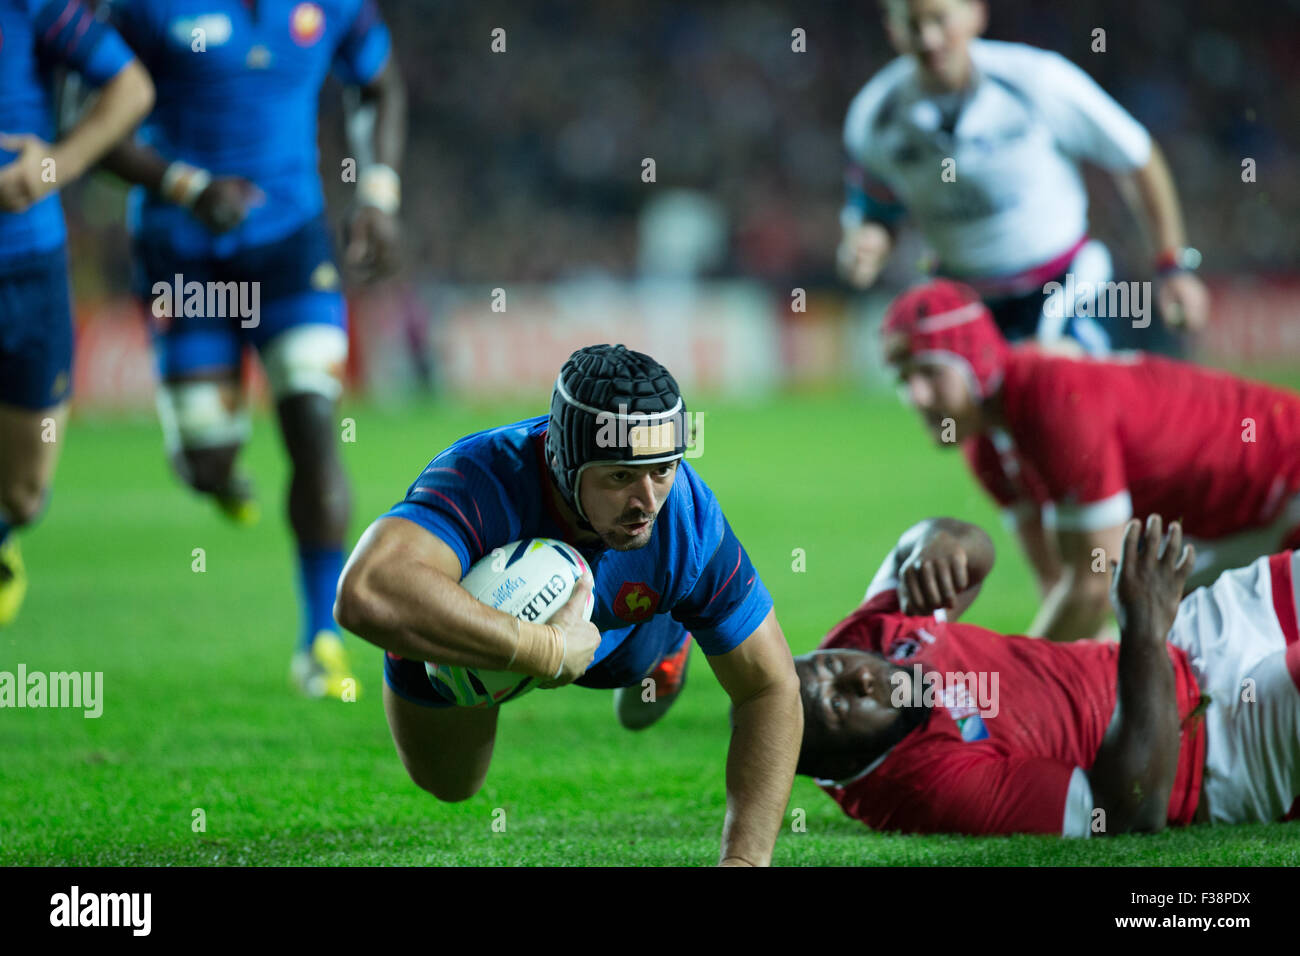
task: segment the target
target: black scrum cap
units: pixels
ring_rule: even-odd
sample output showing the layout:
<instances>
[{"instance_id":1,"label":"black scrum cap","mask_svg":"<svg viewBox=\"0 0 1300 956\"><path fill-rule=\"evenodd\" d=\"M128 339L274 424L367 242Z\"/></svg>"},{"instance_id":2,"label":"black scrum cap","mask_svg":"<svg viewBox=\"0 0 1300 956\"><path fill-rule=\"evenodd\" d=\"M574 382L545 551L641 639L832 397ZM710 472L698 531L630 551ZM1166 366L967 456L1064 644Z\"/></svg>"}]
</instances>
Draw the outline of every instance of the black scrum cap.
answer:
<instances>
[{"instance_id":1,"label":"black scrum cap","mask_svg":"<svg viewBox=\"0 0 1300 956\"><path fill-rule=\"evenodd\" d=\"M615 463L639 465L670 461L683 457L687 443L685 406L674 377L651 357L618 345L601 344L576 350L562 367L552 395L546 449L551 472L564 499L583 520L587 519L577 495L583 470L594 463Z\"/></svg>"}]
</instances>

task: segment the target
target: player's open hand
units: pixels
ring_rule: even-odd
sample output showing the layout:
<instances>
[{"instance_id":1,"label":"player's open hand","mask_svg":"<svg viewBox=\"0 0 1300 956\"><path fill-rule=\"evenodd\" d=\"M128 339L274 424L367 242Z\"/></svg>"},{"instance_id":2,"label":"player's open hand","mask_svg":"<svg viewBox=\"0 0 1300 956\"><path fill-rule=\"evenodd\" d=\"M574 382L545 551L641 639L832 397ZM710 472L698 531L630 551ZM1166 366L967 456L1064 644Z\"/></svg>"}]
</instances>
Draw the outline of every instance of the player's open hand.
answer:
<instances>
[{"instance_id":1,"label":"player's open hand","mask_svg":"<svg viewBox=\"0 0 1300 956\"><path fill-rule=\"evenodd\" d=\"M846 229L837 254L837 263L841 276L855 288L864 289L874 285L888 258L892 245L892 239L888 231L878 223L868 222L856 227Z\"/></svg>"},{"instance_id":2,"label":"player's open hand","mask_svg":"<svg viewBox=\"0 0 1300 956\"><path fill-rule=\"evenodd\" d=\"M928 533L917 545L899 570L898 596L903 613L910 615L930 615L942 608L954 608L960 594L972 584L968 556L959 539L947 531L936 529Z\"/></svg>"},{"instance_id":3,"label":"player's open hand","mask_svg":"<svg viewBox=\"0 0 1300 956\"><path fill-rule=\"evenodd\" d=\"M374 282L392 275L398 270L400 263L400 227L395 217L373 206L359 205L348 222L345 263L352 274L362 282Z\"/></svg>"},{"instance_id":4,"label":"player's open hand","mask_svg":"<svg viewBox=\"0 0 1300 956\"><path fill-rule=\"evenodd\" d=\"M594 582L588 571L577 583L570 600L546 622L560 630L564 644L563 664L559 677L553 680L537 684L541 688L548 689L565 685L582 676L589 667L600 644L601 635L597 627L586 618L585 607L591 596Z\"/></svg>"},{"instance_id":5,"label":"player's open hand","mask_svg":"<svg viewBox=\"0 0 1300 956\"><path fill-rule=\"evenodd\" d=\"M216 233L228 232L239 226L252 210L265 202L265 196L261 189L249 180L234 176L214 178L194 202L193 213L208 229Z\"/></svg>"},{"instance_id":6,"label":"player's open hand","mask_svg":"<svg viewBox=\"0 0 1300 956\"><path fill-rule=\"evenodd\" d=\"M13 160L0 168L0 211L11 213L21 213L57 188L57 169L51 156L52 146L35 135L20 135L0 134L0 148L17 154Z\"/></svg>"},{"instance_id":7,"label":"player's open hand","mask_svg":"<svg viewBox=\"0 0 1300 956\"><path fill-rule=\"evenodd\" d=\"M1162 517L1152 514L1144 526L1135 518L1126 525L1119 561L1112 564L1111 598L1123 640L1136 636L1164 643L1175 619L1185 584L1195 564L1195 550L1190 544L1184 544L1180 522L1172 522L1167 533L1162 535Z\"/></svg>"}]
</instances>

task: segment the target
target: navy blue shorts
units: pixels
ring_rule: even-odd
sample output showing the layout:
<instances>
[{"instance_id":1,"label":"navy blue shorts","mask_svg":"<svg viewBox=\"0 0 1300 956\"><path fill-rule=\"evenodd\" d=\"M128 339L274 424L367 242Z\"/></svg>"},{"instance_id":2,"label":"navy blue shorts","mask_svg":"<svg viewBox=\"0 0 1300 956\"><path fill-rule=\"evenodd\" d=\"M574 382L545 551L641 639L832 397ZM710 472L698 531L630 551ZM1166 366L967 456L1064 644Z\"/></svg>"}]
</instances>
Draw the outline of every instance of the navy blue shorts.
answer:
<instances>
[{"instance_id":1,"label":"navy blue shorts","mask_svg":"<svg viewBox=\"0 0 1300 956\"><path fill-rule=\"evenodd\" d=\"M49 408L64 402L70 394L73 356L73 325L66 248L61 244L53 250L0 262L0 403L36 410Z\"/></svg>"},{"instance_id":2,"label":"navy blue shorts","mask_svg":"<svg viewBox=\"0 0 1300 956\"><path fill-rule=\"evenodd\" d=\"M327 324L346 329L346 310L328 224L322 214L284 239L238 252L229 257L181 258L174 255L168 242L147 235L135 239L133 289L150 313L160 378L167 382L201 373L238 373L243 346L250 345L259 349L285 330L307 324ZM249 317L224 308L225 314L180 314L158 317L152 307L159 282L170 288L174 299L179 277L182 292L189 283L237 283L242 293L241 304L252 304L251 288L256 284L256 316Z\"/></svg>"},{"instance_id":3,"label":"navy blue shorts","mask_svg":"<svg viewBox=\"0 0 1300 956\"><path fill-rule=\"evenodd\" d=\"M631 632L612 653L574 682L578 686L593 688L615 688L637 685L666 657L677 651L690 636L684 627L668 614L661 614L631 628ZM411 703L432 708L441 708L455 706L435 690L427 675L424 662L409 660L386 652L384 659L384 677L387 684L398 696Z\"/></svg>"},{"instance_id":4,"label":"navy blue shorts","mask_svg":"<svg viewBox=\"0 0 1300 956\"><path fill-rule=\"evenodd\" d=\"M1045 296L1040 288L1018 295L985 299L996 324L1008 342L1013 343L1036 340L1043 317ZM1073 316L1066 318L1062 335L1079 343L1088 354L1098 355L1105 354L1111 347L1111 329L1114 324L1110 318ZM1063 272L1051 280L1065 286L1067 273Z\"/></svg>"}]
</instances>

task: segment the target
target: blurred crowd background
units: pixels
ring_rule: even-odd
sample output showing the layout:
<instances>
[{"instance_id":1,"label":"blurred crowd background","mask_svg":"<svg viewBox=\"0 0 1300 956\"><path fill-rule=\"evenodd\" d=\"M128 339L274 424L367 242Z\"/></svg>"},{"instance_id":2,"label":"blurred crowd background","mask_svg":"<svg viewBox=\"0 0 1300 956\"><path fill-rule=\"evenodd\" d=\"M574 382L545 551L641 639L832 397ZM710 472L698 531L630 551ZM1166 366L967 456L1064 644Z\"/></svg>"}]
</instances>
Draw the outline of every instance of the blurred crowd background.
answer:
<instances>
[{"instance_id":1,"label":"blurred crowd background","mask_svg":"<svg viewBox=\"0 0 1300 956\"><path fill-rule=\"evenodd\" d=\"M493 0L381 0L410 93L410 136L404 173L405 277L410 283L467 284L543 283L597 276L618 280L655 273L652 213L657 203L677 209L669 223L693 223L696 275L841 291L832 272L842 192L842 123L849 102L865 81L893 57L875 0L806 4L732 0L692 3L664 0L543 0L522 5ZM1136 4L1123 0L1048 5L1034 0L991 0L988 38L1028 42L1060 52L1078 64L1151 130L1164 149L1179 187L1191 242L1203 252L1206 275L1291 274L1300 248L1300 0L1239 4L1202 0ZM91 298L123 295L129 273L120 186L103 174L75 190L67 204L78 295ZM1110 244L1121 276L1147 278L1150 255L1135 222L1106 176L1092 173L1092 232ZM338 182L338 159L347 154L336 84L322 96L321 155L333 220L340 222L350 188ZM505 29L506 53L491 52L491 31ZM657 183L641 181L643 159L655 159ZM1256 160L1256 183L1241 182L1244 158ZM805 30L807 52L793 53L791 30ZM1105 52L1093 52L1095 29L1105 30Z\"/></svg>"}]
</instances>

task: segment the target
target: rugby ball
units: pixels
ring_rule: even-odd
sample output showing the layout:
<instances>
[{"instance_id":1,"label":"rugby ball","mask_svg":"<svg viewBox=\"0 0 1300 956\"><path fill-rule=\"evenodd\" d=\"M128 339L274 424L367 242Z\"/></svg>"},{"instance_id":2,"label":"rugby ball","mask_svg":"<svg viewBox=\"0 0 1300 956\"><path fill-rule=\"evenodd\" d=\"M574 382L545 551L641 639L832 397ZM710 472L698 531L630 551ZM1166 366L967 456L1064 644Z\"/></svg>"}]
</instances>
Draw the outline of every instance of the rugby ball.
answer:
<instances>
[{"instance_id":1,"label":"rugby ball","mask_svg":"<svg viewBox=\"0 0 1300 956\"><path fill-rule=\"evenodd\" d=\"M474 564L460 583L473 597L493 608L530 622L544 623L570 599L578 581L590 571L587 562L575 548L559 540L548 538L534 538L511 543L495 549ZM521 673L425 662L426 672L435 690L448 701L463 707L481 707L494 706L519 697L535 688L539 681ZM585 610L585 619L590 620L594 605L594 594L589 594Z\"/></svg>"}]
</instances>

